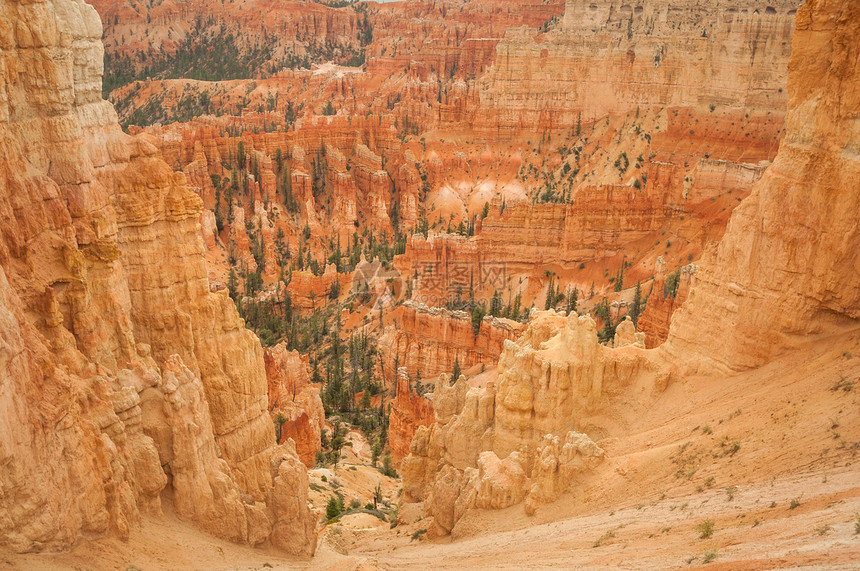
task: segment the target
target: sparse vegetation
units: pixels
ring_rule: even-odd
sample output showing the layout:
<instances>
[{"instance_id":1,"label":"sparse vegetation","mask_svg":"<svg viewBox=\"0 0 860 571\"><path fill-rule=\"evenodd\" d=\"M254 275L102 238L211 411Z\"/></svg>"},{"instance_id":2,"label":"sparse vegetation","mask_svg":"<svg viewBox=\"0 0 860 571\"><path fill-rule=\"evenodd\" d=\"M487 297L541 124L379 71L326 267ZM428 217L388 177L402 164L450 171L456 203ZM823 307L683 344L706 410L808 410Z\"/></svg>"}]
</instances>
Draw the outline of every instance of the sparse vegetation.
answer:
<instances>
[{"instance_id":1,"label":"sparse vegetation","mask_svg":"<svg viewBox=\"0 0 860 571\"><path fill-rule=\"evenodd\" d=\"M711 537L713 533L715 524L714 520L708 519L704 521L697 524L696 529L699 533L700 539L706 539Z\"/></svg>"},{"instance_id":2,"label":"sparse vegetation","mask_svg":"<svg viewBox=\"0 0 860 571\"><path fill-rule=\"evenodd\" d=\"M423 535L427 533L428 529L419 529L412 534L410 541L414 541L420 539Z\"/></svg>"},{"instance_id":3,"label":"sparse vegetation","mask_svg":"<svg viewBox=\"0 0 860 571\"><path fill-rule=\"evenodd\" d=\"M847 392L845 393L852 391L854 382L843 376L829 389L834 392L840 391Z\"/></svg>"},{"instance_id":4,"label":"sparse vegetation","mask_svg":"<svg viewBox=\"0 0 860 571\"><path fill-rule=\"evenodd\" d=\"M341 495L331 496L326 506L326 516L327 520L332 520L338 517L344 510L344 501Z\"/></svg>"},{"instance_id":5,"label":"sparse vegetation","mask_svg":"<svg viewBox=\"0 0 860 571\"><path fill-rule=\"evenodd\" d=\"M615 537L615 530L610 530L606 532L595 541L592 546L594 548L600 547L604 543L609 541Z\"/></svg>"}]
</instances>

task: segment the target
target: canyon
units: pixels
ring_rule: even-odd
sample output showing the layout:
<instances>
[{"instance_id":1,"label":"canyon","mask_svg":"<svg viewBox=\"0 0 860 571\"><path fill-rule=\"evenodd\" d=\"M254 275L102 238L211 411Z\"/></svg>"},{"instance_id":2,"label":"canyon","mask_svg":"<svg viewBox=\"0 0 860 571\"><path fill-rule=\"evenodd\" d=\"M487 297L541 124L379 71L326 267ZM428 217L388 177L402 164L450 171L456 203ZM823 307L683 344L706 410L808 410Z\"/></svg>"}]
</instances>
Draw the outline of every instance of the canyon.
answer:
<instances>
[{"instance_id":1,"label":"canyon","mask_svg":"<svg viewBox=\"0 0 860 571\"><path fill-rule=\"evenodd\" d=\"M376 2L168 1L5 0L0 6L0 527L0 568L262 568L313 568L516 567L677 568L690 566L848 568L860 557L857 480L860 283L857 277L860 80L859 6L850 0L723 0L713 3L603 0Z\"/></svg>"}]
</instances>

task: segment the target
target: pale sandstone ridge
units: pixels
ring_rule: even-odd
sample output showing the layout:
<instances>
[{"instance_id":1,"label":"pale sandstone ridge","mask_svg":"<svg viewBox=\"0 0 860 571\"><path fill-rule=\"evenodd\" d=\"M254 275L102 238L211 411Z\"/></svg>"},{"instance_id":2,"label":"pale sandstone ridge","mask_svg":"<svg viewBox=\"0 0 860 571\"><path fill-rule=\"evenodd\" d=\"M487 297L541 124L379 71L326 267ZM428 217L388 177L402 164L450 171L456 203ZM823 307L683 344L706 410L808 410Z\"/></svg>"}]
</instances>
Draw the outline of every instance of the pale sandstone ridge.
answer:
<instances>
[{"instance_id":1,"label":"pale sandstone ridge","mask_svg":"<svg viewBox=\"0 0 860 571\"><path fill-rule=\"evenodd\" d=\"M631 390L662 391L669 376L650 360L635 333L627 332L634 342L615 349L598 344L595 322L588 316L564 316L552 311L534 313L527 330L517 342L507 341L498 366L498 380L481 387L470 387L463 376L451 386L448 375L441 375L431 395L436 421L430 426L419 427L400 469L403 476L403 502L423 502L426 515L433 516L435 533L450 533L469 508L504 508L526 500L529 513L542 503L553 501L575 481L577 474L598 464L605 454L586 433L605 434L614 426L601 413Z\"/></svg>"},{"instance_id":2,"label":"pale sandstone ridge","mask_svg":"<svg viewBox=\"0 0 860 571\"><path fill-rule=\"evenodd\" d=\"M787 346L796 338L825 331L828 326L860 318L860 228L856 225L860 215L860 134L857 127L860 114L860 43L860 4L852 1L820 0L803 5L798 11L792 58L789 66L787 132L774 161L749 196L734 211L720 246L703 260L689 299L673 322L665 348L669 355L680 360L699 355L724 368L741 368L759 365Z\"/></svg>"},{"instance_id":3,"label":"pale sandstone ridge","mask_svg":"<svg viewBox=\"0 0 860 571\"><path fill-rule=\"evenodd\" d=\"M662 2L650 1L633 3L621 0L567 0L562 25L539 43L526 31L514 31L497 45L496 65L481 90L474 123L507 132L525 124L554 129L614 113L625 113L638 105L666 107L713 104L761 111L785 108L785 70L790 53L792 29L799 0L723 0L706 4L687 1Z\"/></svg>"},{"instance_id":4,"label":"pale sandstone ridge","mask_svg":"<svg viewBox=\"0 0 860 571\"><path fill-rule=\"evenodd\" d=\"M246 329L228 296L210 293L199 223L202 203L184 179L156 157L154 146L121 133L112 106L101 99L102 48L100 19L90 5L72 0L0 3L0 363L0 490L0 541L18 551L67 548L83 535L113 533L127 537L142 512L160 515L163 490L180 517L217 536L248 544L270 543L296 553L311 554L315 547L314 521L307 504L307 476L292 445L275 446L273 425L267 412L267 385L260 342Z\"/></svg>"}]
</instances>

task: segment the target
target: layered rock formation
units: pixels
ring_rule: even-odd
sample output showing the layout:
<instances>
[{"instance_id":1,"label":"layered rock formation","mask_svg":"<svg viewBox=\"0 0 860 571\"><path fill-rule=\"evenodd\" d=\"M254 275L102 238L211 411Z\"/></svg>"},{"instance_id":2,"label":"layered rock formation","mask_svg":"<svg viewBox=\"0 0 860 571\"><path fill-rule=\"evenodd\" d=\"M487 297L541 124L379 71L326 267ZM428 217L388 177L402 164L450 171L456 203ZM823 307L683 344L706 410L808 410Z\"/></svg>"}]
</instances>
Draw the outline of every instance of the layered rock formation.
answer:
<instances>
[{"instance_id":1,"label":"layered rock formation","mask_svg":"<svg viewBox=\"0 0 860 571\"><path fill-rule=\"evenodd\" d=\"M452 311L440 308L432 308L420 303L405 301L397 315L397 326L387 327L379 343L384 347L383 358L386 367L393 367L395 360L414 378L434 378L443 373L452 371L456 360L464 370L480 364L492 366L501 354L505 340L515 340L525 329L525 325L508 319L485 316L476 334L469 314L463 311Z\"/></svg>"},{"instance_id":2,"label":"layered rock formation","mask_svg":"<svg viewBox=\"0 0 860 571\"><path fill-rule=\"evenodd\" d=\"M659 346L667 339L671 322L675 309L680 308L687 298L695 275L696 266L690 265L678 268L673 272L669 272L665 260L659 257L655 269L655 278L647 294L647 304L638 321L637 329L645 335L645 344L647 348L653 348Z\"/></svg>"},{"instance_id":3,"label":"layered rock formation","mask_svg":"<svg viewBox=\"0 0 860 571\"><path fill-rule=\"evenodd\" d=\"M604 455L598 446L574 432L618 396L664 389L674 368L716 371L758 366L792 345L793 338L857 326L858 291L856 218L860 197L853 182L860 174L857 130L860 47L856 41L860 7L856 3L824 0L805 4L798 11L789 81L788 131L773 165L767 170L750 195L733 214L723 241L699 266L686 303L672 323L668 339L659 352L644 352L629 325L617 334L620 348L610 349L597 344L591 319L540 314L517 343L508 342L500 360L498 388L470 389L461 381L451 387L444 378L433 393L436 421L430 428L419 428L403 467L405 501L423 500L439 532L451 531L467 508L475 505L477 473L498 473L501 482L519 481L515 464L520 464L531 481L526 510L552 498L570 477L562 474L591 466ZM487 455L491 453L511 465L487 470ZM519 496L500 494L498 504L507 505ZM601 432L597 424L587 430Z\"/></svg>"},{"instance_id":4,"label":"layered rock formation","mask_svg":"<svg viewBox=\"0 0 860 571\"><path fill-rule=\"evenodd\" d=\"M720 246L703 260L687 302L671 327L665 351L677 360L699 354L719 368L743 368L761 364L791 344L792 339L825 331L828 327L860 318L860 291L857 217L860 203L856 181L860 175L860 152L857 124L860 103L857 35L860 9L857 3L822 0L805 4L798 11L792 58L789 68L787 132L774 162L755 186L751 195L735 210Z\"/></svg>"},{"instance_id":5,"label":"layered rock formation","mask_svg":"<svg viewBox=\"0 0 860 571\"><path fill-rule=\"evenodd\" d=\"M157 64L160 59L171 56L181 49L188 51L205 43L213 36L237 52L228 49L221 53L224 59L232 57L258 73L275 69L289 57L307 58L310 47L319 50L329 46L339 52L352 52L360 47L359 37L360 17L354 10L335 9L316 3L260 1L251 6L246 3L223 3L212 0L190 4L181 2L159 1L145 4L97 0L93 3L105 23L105 43L112 58L129 61L127 65L140 69ZM244 74L249 70L226 66L233 61L211 61L212 69L201 69L198 73L215 75L217 69L228 74ZM260 43L266 45L267 51L259 54Z\"/></svg>"},{"instance_id":6,"label":"layered rock formation","mask_svg":"<svg viewBox=\"0 0 860 571\"><path fill-rule=\"evenodd\" d=\"M603 433L608 427L595 424L600 410L634 386L651 390L663 390L669 374L647 358L643 348L634 344L612 349L598 344L594 320L587 316L564 316L551 312L537 312L518 341L507 341L499 362L498 381L470 388L463 377L451 386L447 375L441 375L431 396L436 420L430 427L419 427L401 467L404 483L404 502L424 501L425 512L434 518L437 533L449 533L468 508L503 508L528 499L529 510L558 497L575 479L575 474L596 464L604 454L582 430Z\"/></svg>"},{"instance_id":7,"label":"layered rock formation","mask_svg":"<svg viewBox=\"0 0 860 571\"><path fill-rule=\"evenodd\" d=\"M271 236L283 230L294 260L304 227L313 231L303 252L323 266L337 243L342 252L356 228L365 242L371 229L376 239L429 224L432 230L450 233L489 205L471 240L450 237L409 242L408 260L398 265L404 276L441 263L437 280L417 279L415 299L440 307L463 282L448 273L448 267L471 263L487 301L495 288L512 297L530 287L526 297L542 295L544 284L523 281L548 269L563 275L564 288L596 283L599 291L624 264L632 264L630 280L647 280L657 255L690 261L722 233L730 211L746 195L774 155L782 135L786 69L793 23L791 0L770 7L723 1L709 11L683 0L671 5L568 2L563 23L559 3L499 5L496 1L474 1L460 7L438 2L435 8L416 3L324 10L337 14L318 26L325 34L346 16L374 28L364 68L329 63L310 69L285 69L247 81L154 80L130 84L112 94L126 119L142 109L164 111L136 121L188 122L148 128L169 165L185 172L210 209L216 209L214 180L227 180L240 140L250 160L237 167L247 191L232 209L237 215L216 240L212 215L204 218L208 248L253 271L256 265L241 221L266 219L272 231L264 229L266 284L275 281L283 261L276 254ZM305 310L317 307L307 296L312 284L298 275L296 302ZM211 9L215 22L238 7L202 4L187 11ZM206 100L222 116L204 115L197 100ZM124 15L140 24L146 9ZM255 34L260 26L241 8ZM285 208L288 187L296 208ZM296 27L307 20L297 7ZM221 197L221 216L232 208ZM283 15L278 7L271 19L278 23Z\"/></svg>"},{"instance_id":8,"label":"layered rock formation","mask_svg":"<svg viewBox=\"0 0 860 571\"><path fill-rule=\"evenodd\" d=\"M410 385L409 378L405 368L401 368L397 373L395 395L390 408L388 435L388 443L391 453L392 460L398 465L409 453L410 445L415 434L420 426L427 426L433 423L434 417L432 402L418 394Z\"/></svg>"},{"instance_id":9,"label":"layered rock formation","mask_svg":"<svg viewBox=\"0 0 860 571\"><path fill-rule=\"evenodd\" d=\"M160 491L169 486L177 514L215 535L256 545L268 539L296 553L313 553L315 534L306 532L299 540L272 532L282 525L313 532L314 522L306 503L306 475L290 446L276 448L268 412L263 354L258 340L245 329L229 297L210 293L199 224L202 202L187 186L184 178L155 157L156 149L145 142L132 140L120 131L112 107L100 97L102 63L101 26L95 10L82 2L55 0L37 3L7 2L0 6L0 165L0 254L3 330L0 348L0 424L7 437L0 446L3 466L0 529L4 544L21 551L65 548L82 536L115 533L126 537L142 512L160 513Z\"/></svg>"},{"instance_id":10,"label":"layered rock formation","mask_svg":"<svg viewBox=\"0 0 860 571\"><path fill-rule=\"evenodd\" d=\"M481 93L474 122L508 134L523 125L538 125L538 130L568 128L577 122L616 113L625 113L636 106L681 107L715 104L763 111L785 107L784 85L797 1L751 2L728 0L706 6L684 1L669 3L645 2L635 5L614 0L567 0L562 25L541 42L527 33L513 32L497 47L496 65Z\"/></svg>"}]
</instances>

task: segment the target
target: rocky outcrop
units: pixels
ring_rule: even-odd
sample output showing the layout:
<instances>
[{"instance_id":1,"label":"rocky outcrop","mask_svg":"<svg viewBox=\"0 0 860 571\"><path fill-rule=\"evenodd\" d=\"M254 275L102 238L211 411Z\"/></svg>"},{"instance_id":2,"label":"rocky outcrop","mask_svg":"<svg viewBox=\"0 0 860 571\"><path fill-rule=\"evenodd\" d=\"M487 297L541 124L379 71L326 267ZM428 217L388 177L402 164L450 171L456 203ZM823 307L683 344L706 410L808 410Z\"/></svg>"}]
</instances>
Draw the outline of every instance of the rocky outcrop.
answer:
<instances>
[{"instance_id":1,"label":"rocky outcrop","mask_svg":"<svg viewBox=\"0 0 860 571\"><path fill-rule=\"evenodd\" d=\"M518 342L508 342L502 355L490 422L469 424L475 431L458 430L470 440L480 433L483 441L477 455L452 453L443 439L460 417L472 415L467 403L477 395L464 386L440 386L434 426L417 431L410 456L404 460L404 495L423 500L439 531L453 530L470 497L477 458L491 450L499 459L517 454L532 482L526 507L529 512L569 484L565 471L585 469L604 456L598 445L576 433L599 410L626 392L664 389L674 368L716 372L759 365L792 346L793 338L856 325L858 313L857 247L856 217L860 198L853 182L860 174L856 132L858 55L856 37L860 13L857 3L821 0L799 7L790 69L787 132L775 161L733 215L723 239L697 269L687 302L676 314L662 350L647 353L637 346L634 330L620 331L616 349L598 346L591 318L539 313ZM440 470L420 469L441 462Z\"/></svg>"},{"instance_id":2,"label":"rocky outcrop","mask_svg":"<svg viewBox=\"0 0 860 571\"><path fill-rule=\"evenodd\" d=\"M636 346L641 348L645 348L645 333L637 333L637 328L628 314L616 327L615 334L613 340L613 347Z\"/></svg>"},{"instance_id":3,"label":"rocky outcrop","mask_svg":"<svg viewBox=\"0 0 860 571\"><path fill-rule=\"evenodd\" d=\"M333 264L327 264L323 275L316 275L308 270L297 271L292 273L292 278L287 289L291 297L293 304L301 308L312 310L326 305L333 300L331 296L333 290L332 286L336 286L334 291L348 291L351 285L351 276L347 274L339 274Z\"/></svg>"},{"instance_id":4,"label":"rocky outcrop","mask_svg":"<svg viewBox=\"0 0 860 571\"><path fill-rule=\"evenodd\" d=\"M409 378L405 368L400 368L397 374L395 396L391 403L388 432L388 443L393 462L399 465L402 459L409 454L410 446L414 436L419 427L432 424L434 418L432 402L417 393L410 385Z\"/></svg>"},{"instance_id":5,"label":"rocky outcrop","mask_svg":"<svg viewBox=\"0 0 860 571\"><path fill-rule=\"evenodd\" d=\"M484 317L476 334L470 317L465 311L453 311L427 306L422 303L406 301L397 316L397 327L387 327L381 339L381 346L388 348L382 353L386 367L392 367L396 358L400 366L415 378L433 378L442 373L451 372L456 360L463 370L481 364L492 367L501 353L505 340L515 340L525 328L525 324L502 318Z\"/></svg>"},{"instance_id":6,"label":"rocky outcrop","mask_svg":"<svg viewBox=\"0 0 860 571\"><path fill-rule=\"evenodd\" d=\"M268 539L276 522L289 514L299 526L314 522L307 505L283 513L272 503L274 432L266 410L266 384L261 344L244 326L228 296L210 293L199 222L203 202L188 188L184 175L171 171L148 142L131 139L120 131L113 108L100 97L102 64L101 27L97 13L84 2L52 0L38 3L6 2L0 6L0 239L0 311L4 324L0 338L0 428L8 437L0 445L0 485L6 492L0 500L0 535L3 543L19 551L67 548L83 535L129 534L141 512L160 513L160 491L168 486L179 516L220 537L255 545ZM290 547L297 553L313 553L314 540Z\"/></svg>"},{"instance_id":7,"label":"rocky outcrop","mask_svg":"<svg viewBox=\"0 0 860 571\"><path fill-rule=\"evenodd\" d=\"M860 282L856 271L860 238L856 224L860 202L856 181L860 175L860 151L856 129L860 95L855 87L860 77L857 36L860 8L855 2L821 0L799 7L788 80L788 107L786 133L776 158L747 199L734 211L722 242L702 262L688 300L673 321L664 350L673 358L695 363L694 355L702 356L710 368L735 369L759 365L791 345L793 339L824 331L832 325L860 318Z\"/></svg>"},{"instance_id":8,"label":"rocky outcrop","mask_svg":"<svg viewBox=\"0 0 860 571\"><path fill-rule=\"evenodd\" d=\"M634 346L611 349L597 343L596 325L589 316L577 316L573 313L566 318L553 312L538 314L524 334L516 343L508 341L499 363L498 393L496 397L493 449L501 458L516 450L523 453L525 462L531 467L538 445L546 434L563 435L582 426L583 419L609 402L612 397L622 394L633 382L649 376L660 384L642 349Z\"/></svg>"},{"instance_id":9,"label":"rocky outcrop","mask_svg":"<svg viewBox=\"0 0 860 571\"><path fill-rule=\"evenodd\" d=\"M578 473L595 468L603 458L605 452L586 435L572 431L567 434L562 442L558 436L546 435L537 450L532 476L533 483L528 493L528 501L525 507L527 513L533 514L541 503L550 503L569 488Z\"/></svg>"},{"instance_id":10,"label":"rocky outcrop","mask_svg":"<svg viewBox=\"0 0 860 571\"><path fill-rule=\"evenodd\" d=\"M655 278L647 294L646 306L638 320L637 329L645 335L645 347L652 348L659 346L667 339L672 318L674 311L686 301L695 275L696 266L690 265L676 268L673 272L669 272L665 261L659 256L655 270Z\"/></svg>"},{"instance_id":11,"label":"rocky outcrop","mask_svg":"<svg viewBox=\"0 0 860 571\"><path fill-rule=\"evenodd\" d=\"M606 430L594 424L601 410L635 386L660 392L665 387L669 374L648 358L640 342L612 349L598 344L594 320L587 316L565 316L550 312L537 312L518 341L507 341L499 363L497 383L489 383L484 387L469 387L464 377L450 386L448 375L441 375L431 396L436 420L431 426L418 429L401 467L405 502L423 501L426 514L433 516L436 533L449 533L468 508L503 508L526 500L531 513L542 503L551 502L570 487L578 473L592 468L603 458L603 451L581 430L588 425L589 430Z\"/></svg>"},{"instance_id":12,"label":"rocky outcrop","mask_svg":"<svg viewBox=\"0 0 860 571\"><path fill-rule=\"evenodd\" d=\"M317 452L321 449L321 434L325 424L325 413L320 394L320 386L311 383L307 356L300 355L297 351L287 351L286 343L282 343L264 350L264 358L268 383L268 411L275 425L279 444L292 438L297 453L303 464L309 468L314 466Z\"/></svg>"}]
</instances>

